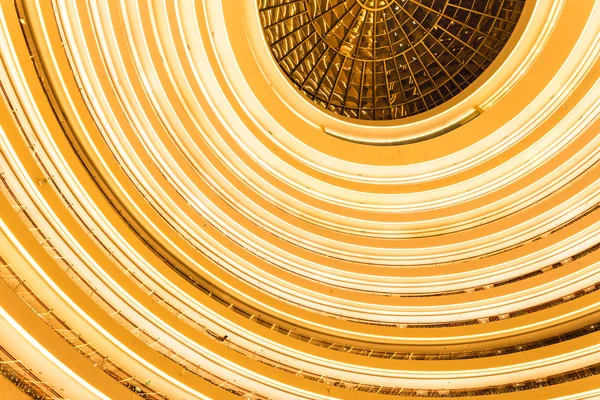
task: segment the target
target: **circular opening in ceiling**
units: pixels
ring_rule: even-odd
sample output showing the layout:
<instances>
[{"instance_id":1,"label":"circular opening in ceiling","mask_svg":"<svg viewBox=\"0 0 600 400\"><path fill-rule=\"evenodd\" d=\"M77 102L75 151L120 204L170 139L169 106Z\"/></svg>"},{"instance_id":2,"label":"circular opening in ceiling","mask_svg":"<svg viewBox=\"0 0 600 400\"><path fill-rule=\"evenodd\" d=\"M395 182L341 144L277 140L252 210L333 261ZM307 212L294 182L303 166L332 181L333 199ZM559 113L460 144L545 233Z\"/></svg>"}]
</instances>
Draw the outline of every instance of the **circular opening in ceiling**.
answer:
<instances>
[{"instance_id":1,"label":"circular opening in ceiling","mask_svg":"<svg viewBox=\"0 0 600 400\"><path fill-rule=\"evenodd\" d=\"M521 15L526 0L259 0L259 13L264 35L274 58L283 72L298 90L319 106L341 116L363 120L394 120L416 115L432 109L450 100L468 87L489 67L508 41Z\"/></svg>"}]
</instances>

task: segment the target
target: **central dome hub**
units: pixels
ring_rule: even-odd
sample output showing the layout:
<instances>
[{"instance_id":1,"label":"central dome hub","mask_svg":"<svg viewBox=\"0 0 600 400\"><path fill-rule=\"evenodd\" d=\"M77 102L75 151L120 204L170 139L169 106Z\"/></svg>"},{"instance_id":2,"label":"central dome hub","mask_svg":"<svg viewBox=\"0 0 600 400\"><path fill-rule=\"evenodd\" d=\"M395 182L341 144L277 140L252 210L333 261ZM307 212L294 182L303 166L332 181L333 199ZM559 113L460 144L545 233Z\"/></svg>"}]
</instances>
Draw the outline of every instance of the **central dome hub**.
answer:
<instances>
[{"instance_id":1,"label":"central dome hub","mask_svg":"<svg viewBox=\"0 0 600 400\"><path fill-rule=\"evenodd\" d=\"M385 9L389 7L395 0L357 0L358 4L365 9L369 11L380 11Z\"/></svg>"}]
</instances>

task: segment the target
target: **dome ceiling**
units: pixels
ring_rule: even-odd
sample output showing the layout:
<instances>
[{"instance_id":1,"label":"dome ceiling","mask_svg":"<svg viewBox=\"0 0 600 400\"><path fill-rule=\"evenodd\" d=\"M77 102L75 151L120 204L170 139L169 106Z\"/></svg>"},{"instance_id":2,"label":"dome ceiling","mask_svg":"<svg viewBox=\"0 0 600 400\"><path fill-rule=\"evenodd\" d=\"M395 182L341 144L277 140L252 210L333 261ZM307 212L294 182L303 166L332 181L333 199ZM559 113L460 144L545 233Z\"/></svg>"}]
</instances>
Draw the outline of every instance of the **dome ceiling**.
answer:
<instances>
[{"instance_id":1,"label":"dome ceiling","mask_svg":"<svg viewBox=\"0 0 600 400\"><path fill-rule=\"evenodd\" d=\"M393 120L422 113L450 100L470 85L489 67L508 41L521 15L526 0L303 0L299 1L277 0L259 0L259 14L264 33L272 54L283 72L297 88L318 105L340 115L361 120Z\"/></svg>"}]
</instances>

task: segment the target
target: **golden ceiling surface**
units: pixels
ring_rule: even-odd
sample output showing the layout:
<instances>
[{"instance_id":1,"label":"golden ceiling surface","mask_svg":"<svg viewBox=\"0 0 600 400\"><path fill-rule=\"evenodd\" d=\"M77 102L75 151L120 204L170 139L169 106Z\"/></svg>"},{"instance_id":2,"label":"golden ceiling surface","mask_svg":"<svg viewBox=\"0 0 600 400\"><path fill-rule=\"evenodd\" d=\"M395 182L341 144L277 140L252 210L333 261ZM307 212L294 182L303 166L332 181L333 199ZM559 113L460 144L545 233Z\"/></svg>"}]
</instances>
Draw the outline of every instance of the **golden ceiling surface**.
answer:
<instances>
[{"instance_id":1,"label":"golden ceiling surface","mask_svg":"<svg viewBox=\"0 0 600 400\"><path fill-rule=\"evenodd\" d=\"M451 99L470 85L490 66L509 39L523 10L525 0L306 0L300 1L278 0L258 0L258 7L264 33L272 54L284 73L296 87L317 104L334 113L351 118L367 120L392 120L418 114L431 109Z\"/></svg>"},{"instance_id":2,"label":"golden ceiling surface","mask_svg":"<svg viewBox=\"0 0 600 400\"><path fill-rule=\"evenodd\" d=\"M0 0L0 399L113 399L376 400L428 398L591 400L600 398L600 5L595 0L312 1ZM279 40L275 53L281 56L298 44L284 65L313 87L327 106L339 106L339 115L315 106L288 80L268 43ZM286 42L283 27L321 44L300 49L301 42ZM350 63L358 72L348 79L339 67ZM382 85L390 70L393 86Z\"/></svg>"}]
</instances>

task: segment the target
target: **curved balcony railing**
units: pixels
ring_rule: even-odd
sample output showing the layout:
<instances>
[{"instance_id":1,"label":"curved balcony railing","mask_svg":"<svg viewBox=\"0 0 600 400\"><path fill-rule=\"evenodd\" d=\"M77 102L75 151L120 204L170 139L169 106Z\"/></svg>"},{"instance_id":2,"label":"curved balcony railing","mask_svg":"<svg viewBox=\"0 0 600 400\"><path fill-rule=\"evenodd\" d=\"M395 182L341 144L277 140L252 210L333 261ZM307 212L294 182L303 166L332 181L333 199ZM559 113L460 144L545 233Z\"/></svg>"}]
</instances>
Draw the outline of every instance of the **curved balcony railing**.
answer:
<instances>
[{"instance_id":1,"label":"curved balcony railing","mask_svg":"<svg viewBox=\"0 0 600 400\"><path fill-rule=\"evenodd\" d=\"M322 382L333 382L332 384L336 386L346 387L358 390L380 393L396 394L420 396L434 396L435 393L445 395L470 396L471 393L480 394L487 394L482 392L488 390L505 390L500 387L477 389L458 391L454 390L450 391L431 391L419 389L410 389L390 388L373 386L371 389L361 389L361 387L366 388L370 385L363 385L359 383L347 382L336 380L321 376L318 380ZM549 382L563 383L559 380L567 376L568 380L572 379L579 379L582 377L591 376L598 373L596 365L582 370L573 371L560 375L560 377L553 377L545 378L530 382L525 382L507 386L518 388L515 390L523 390L535 387L540 387L534 385L540 385L544 386ZM179 356L168 351L165 355L163 347L158 341L153 342L154 338L146 334L141 329L135 328L132 330L138 329L138 331L145 342L157 347L161 348L160 352L167 357L174 360L181 365L187 368L187 364L184 363L185 359L181 360L175 359ZM80 275L69 266L66 270L70 277L79 284L80 281L83 282L80 286L90 296L100 296L92 291L90 294L86 288L91 290L92 286L85 282ZM66 261L46 237L36 228L31 218L30 221L34 227L33 231L35 236L40 235L46 244L46 250L55 252L57 258L58 258L68 265ZM569 301L574 298L582 296L587 293L594 291L598 289L598 284L589 290L585 289L580 294L575 293L562 299L551 302L547 303L549 308L550 307L565 301ZM117 312L114 317L116 319L123 325L129 328L133 325L126 317ZM168 304L168 301L162 300L158 302L166 307L171 307L176 314L182 316L181 312ZM205 330L207 335L213 335L214 339L226 342L222 338L209 331ZM140 286L144 284L142 280L134 276L134 274L130 272L129 274L130 278L139 280ZM258 323L262 322L251 314L245 313L251 316L248 318ZM471 323L482 323L489 322L492 320L488 319L484 321L477 320ZM96 240L96 243L100 246L104 246L100 240ZM522 314L507 314L507 318ZM235 388L225 388L228 390L237 393ZM537 311L536 307L527 310L530 312ZM427 325L417 325L417 327L434 327ZM234 305L223 301L222 303L228 304L233 307L238 307ZM263 325L267 326L271 323L264 321ZM54 187L58 192L62 194L55 184ZM95 236L91 230L88 230L89 234ZM342 351L346 351L345 347L337 350ZM508 390L501 393L504 393L514 391L514 390ZM239 311L235 311L242 315L243 310ZM443 325L434 325L437 326L450 326L445 324ZM111 252L105 247L103 248L108 252ZM59 318L52 314L52 318ZM312 343L312 338L307 342ZM336 344L331 344L330 348L335 345ZM41 164L41 160L38 157L38 160ZM66 201L66 196L62 198ZM207 292L212 296L212 292ZM363 321L355 321L359 323ZM199 325L195 321L196 326ZM406 325L412 327L414 325ZM348 352L352 352L351 348ZM199 373L197 369L195 373ZM553 385L557 383L549 383ZM267 363L262 360L259 361ZM20 214L26 214L24 212ZM70 332L74 334L71 330Z\"/></svg>"},{"instance_id":2,"label":"curved balcony railing","mask_svg":"<svg viewBox=\"0 0 600 400\"><path fill-rule=\"evenodd\" d=\"M84 356L97 367L135 393L146 399L165 399L165 397L154 391L118 366L110 359L96 350L92 345L84 340L81 336L71 329L50 309L33 293L23 280L17 275L13 269L0 258L0 269L2 272L2 278L9 286L30 308L39 317L75 349Z\"/></svg>"},{"instance_id":3,"label":"curved balcony railing","mask_svg":"<svg viewBox=\"0 0 600 400\"><path fill-rule=\"evenodd\" d=\"M526 274L507 280L493 283L483 286L445 293L439 293L412 295L382 294L374 292L367 293L390 297L431 297L465 293L489 289L525 280L565 265L572 261L592 252L600 248L600 242L593 246L574 255L560 262L552 264ZM153 248L151 244L137 232L134 226L129 220L127 215L122 211L124 207L114 208L143 242L174 270L178 272L182 277L199 289L220 303L231 307L231 305L212 289L192 276L193 272L186 272L181 270ZM359 319L321 310L275 295L264 288L254 285L250 282L246 281L243 277L237 276L239 280L279 300L292 305L321 315L353 322L371 325L395 327L399 325L365 318ZM494 320L510 318L514 316L523 315L518 313L505 313L503 317L493 316L483 318L459 321L451 323L407 324L401 324L405 327L426 327L431 328L436 327L443 328L454 326L474 325L483 322L489 322ZM600 204L596 204L580 214L549 232L540 235L526 242L534 242L549 234L554 233L572 224L595 211L600 210ZM554 300L543 304L520 310L529 312L538 311L559 304ZM202 253L204 249L182 236L189 244ZM162 218L176 233L181 231L167 219ZM294 273L298 278L315 282L307 277L286 269L286 271ZM499 253L525 245L521 243L511 247L503 249ZM236 311L245 307L242 305L237 305ZM251 315L258 313L246 311L244 313ZM159 209L155 209L157 214L163 216ZM324 282L317 282L324 285L335 287ZM129 177L129 172L124 169L123 170ZM56 191L60 191L59 187L55 186ZM354 292L362 292L359 290L350 290ZM485 255L486 257L497 253ZM95 239L100 243L99 239Z\"/></svg>"},{"instance_id":4,"label":"curved balcony railing","mask_svg":"<svg viewBox=\"0 0 600 400\"><path fill-rule=\"evenodd\" d=\"M48 307L32 292L26 284L4 260L0 257L0 269L2 269L2 277L5 281L26 304L56 332L88 359L97 367L138 395L147 399L167 399L164 395L155 391L143 382L136 378L97 350L79 334L70 328ZM132 332L136 332L140 339L163 355L204 380L240 397L251 395L254 400L264 398L229 382L215 375L175 353L161 343L159 339L154 338L138 327L116 309L106 300L80 275L73 268L52 244L51 239L43 234L20 204L12 204L27 224L30 230L47 251L54 253L52 257L60 263L69 277L89 296L120 324ZM0 181L4 184L2 190L5 194L14 194L5 184L3 176ZM13 202L18 200L13 196Z\"/></svg>"},{"instance_id":5,"label":"curved balcony railing","mask_svg":"<svg viewBox=\"0 0 600 400\"><path fill-rule=\"evenodd\" d=\"M64 399L48 382L43 381L30 371L32 370L23 365L21 361L16 359L4 348L0 345L0 373L19 390L28 396L35 400Z\"/></svg>"},{"instance_id":6,"label":"curved balcony railing","mask_svg":"<svg viewBox=\"0 0 600 400\"><path fill-rule=\"evenodd\" d=\"M296 331L283 328L261 317L257 317L236 304L231 303L192 280L193 284L212 299L242 316L263 326L292 338L317 346L348 353L375 358L404 359L451 359L487 357L517 352L540 347L577 337L593 331L599 324L592 325L569 333L533 342L523 343L508 347L456 353L437 353L389 352L350 346L342 343L329 342L305 335ZM562 298L527 309L488 318L448 324L425 325L419 324L411 324L402 326L413 328L444 327L472 325L506 319L542 310L580 297L600 289L600 283ZM162 297L149 287L145 285L142 279L133 271L127 268L112 256L111 258L122 271L159 304L184 321L195 328L204 330L205 326L171 305L168 299ZM24 217L25 222L30 225L32 230L40 234L39 230L33 221L23 209L15 195L10 190L4 177L0 177L0 182L9 195L8 198ZM97 245L108 255L112 255L111 251L102 242L85 222L73 209L69 208L82 226ZM573 256L569 261L578 259L600 248L598 244ZM543 272L565 265L565 261L545 268ZM55 183L53 187L63 200L67 200ZM40 242L47 242L47 249L52 245L48 238L39 238ZM56 249L52 246L56 258L63 259ZM271 364L279 365L275 360L269 360ZM74 275L73 279L77 281L81 279ZM89 284L87 292L93 291ZM366 323L360 320L355 320L352 322ZM189 277L183 276L189 281Z\"/></svg>"},{"instance_id":7,"label":"curved balcony railing","mask_svg":"<svg viewBox=\"0 0 600 400\"><path fill-rule=\"evenodd\" d=\"M498 394L537 388L595 375L600 372L600 366L593 366L557 375L519 383L482 388L437 390L392 387L342 380L312 373L283 364L261 356L232 342L201 325L170 305L167 301L152 293L158 302L190 325L203 331L206 336L223 343L237 352L277 369L313 381L363 392L418 397L436 397L443 396L460 397L487 394ZM7 185L5 178L1 175L2 190L29 228L46 250L54 254L54 258L62 262L67 273L87 295L93 297L116 320L130 331L137 333L139 338L163 355L192 373L238 396L251 396L255 399L266 399L261 396L233 385L180 356L138 327L100 296L72 267L53 245L50 238L44 235ZM56 316L53 311L44 305L6 263L0 260L0 266L9 272L2 275L12 288L21 288L20 297L63 338L109 375L143 398L152 399L165 399L163 395L156 392L101 354ZM600 330L600 323L573 332L544 340L503 349L492 349L480 352L433 354L385 353L353 348L333 343L329 344L297 334L294 337L309 343L344 352L373 357L396 359L420 359L424 360L447 359L453 360L491 356L526 350L552 344L582 336ZM259 320L254 316L247 317L264 326L279 330L280 328ZM132 271L128 271L128 276L139 281L139 286L145 285ZM287 335L292 337L293 332L288 331ZM599 285L594 287L593 291L598 290ZM562 301L570 301L573 297Z\"/></svg>"},{"instance_id":8,"label":"curved balcony railing","mask_svg":"<svg viewBox=\"0 0 600 400\"><path fill-rule=\"evenodd\" d=\"M54 253L53 257L63 262L66 273L90 296L97 296L103 301L99 302L106 311L131 331L140 332L140 338L164 355L189 370L218 385L241 395L247 395L244 391L232 386L225 381L218 383L219 379L207 379L199 367L182 358L165 347L145 332L137 327L128 319L99 296L89 283L84 280L67 262L64 258L52 244L49 238L43 235L32 219L18 202L16 196L11 192L12 197L16 204L14 206L19 212L25 222L30 226L30 230L37 236L40 243L45 243L44 248L48 251ZM218 302L233 310L237 313L264 326L270 327L279 332L311 344L349 353L381 358L446 359L472 358L496 355L500 353L519 351L525 346L515 346L509 349L493 349L489 351L474 352L468 355L450 353L434 355L429 354L423 355L377 352L372 350L355 348L333 343L322 341L286 330L243 310L240 306L227 302L211 291L192 280L192 283ZM161 305L193 326L206 330L193 320L169 304L169 301L161 297L145 285L143 281L130 270L113 258L133 281L146 290ZM598 289L597 285L561 299L515 313L503 315L502 319L540 310L581 296ZM59 196L68 205L68 200L51 176L42 159L36 151L32 151L33 156L49 178L48 181ZM110 256L111 252L79 215L72 208L68 207L96 244ZM494 317L470 321L463 321L457 324L423 325L406 325L410 327L442 327L482 323L494 321ZM298 374L298 370L288 366L284 366L274 361L266 359L260 359L263 363ZM31 150L36 146L27 136L23 130L21 130ZM322 379L308 373L302 373L302 376L309 376L317 380ZM378 393L390 390L383 387L377 387ZM579 334L584 334L592 328L578 330ZM249 352L237 345L236 351ZM10 191L3 177L2 182L5 188ZM358 388L365 388L370 385L358 384ZM537 345L527 344L526 348L532 348ZM123 382L130 382L129 378L124 378ZM571 223L583 216L577 216ZM558 268L561 264L552 266L552 268ZM385 325L377 323L373 325ZM327 378L329 382L332 378ZM341 385L344 381L339 381ZM365 323L357 320L356 322ZM515 278L519 280L524 278Z\"/></svg>"},{"instance_id":9,"label":"curved balcony railing","mask_svg":"<svg viewBox=\"0 0 600 400\"><path fill-rule=\"evenodd\" d=\"M198 288L213 299L231 308L239 314L249 317L256 313L245 309L244 305L233 305L222 298L210 288L195 280L182 271L179 271L184 278L193 283ZM55 183L53 179L49 178L49 181L56 192L65 203L72 213L89 235L106 254L112 255L111 250L107 248L103 242L94 233L92 228L75 212L70 208L68 198L64 195L59 186ZM493 316L473 320L469 320L452 323L429 324L425 325L417 324L408 324L402 326L413 327L442 327L468 325L473 325L484 322L489 322L499 319L505 319L522 314L516 313L508 313L501 316ZM492 285L487 285L483 287L472 288L473 291L484 290L494 286L500 286L538 275L551 269L558 268L565 262L552 265L526 275ZM382 323L378 321L347 318L333 313L329 313L309 308L311 311L336 318L343 318L353 322L363 323L371 325L390 326L399 326L396 324ZM600 205L595 205L585 212L577 216L560 226L553 229L551 234L571 224L600 207ZM33 60L39 75L42 85L46 85L47 79L44 79L44 75L43 68L39 65L39 61L35 56ZM37 152L32 151L32 154L36 159L39 165L50 178L52 175ZM29 138L25 130L21 129L22 135L32 150L35 146L35 139ZM526 312L532 312L541 310L540 305L526 310ZM306 307L302 305L282 299L281 300L299 307ZM546 303L547 308L559 303L553 301ZM132 274L129 274L132 279L138 280L140 285L144 283ZM170 265L173 269L177 270L176 266L171 264L169 261L163 258L166 263ZM84 159L84 163L85 168L93 168ZM143 237L139 236L138 232L134 231L142 241L146 242ZM268 321L262 321L272 327L273 323ZM165 299L159 298L159 303L164 304ZM121 215L127 223L126 215ZM77 147L77 143L72 142L73 146ZM59 108L56 112L61 115ZM64 125L64 118L60 118ZM121 266L126 271L130 270ZM364 349L367 353L371 350ZM96 174L91 174L91 176L96 176ZM258 318L253 319L258 322ZM152 292L151 288L147 291ZM532 241L539 239L535 238ZM159 297L155 294L152 295Z\"/></svg>"}]
</instances>

